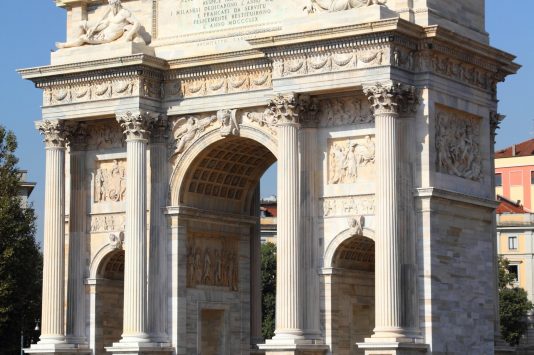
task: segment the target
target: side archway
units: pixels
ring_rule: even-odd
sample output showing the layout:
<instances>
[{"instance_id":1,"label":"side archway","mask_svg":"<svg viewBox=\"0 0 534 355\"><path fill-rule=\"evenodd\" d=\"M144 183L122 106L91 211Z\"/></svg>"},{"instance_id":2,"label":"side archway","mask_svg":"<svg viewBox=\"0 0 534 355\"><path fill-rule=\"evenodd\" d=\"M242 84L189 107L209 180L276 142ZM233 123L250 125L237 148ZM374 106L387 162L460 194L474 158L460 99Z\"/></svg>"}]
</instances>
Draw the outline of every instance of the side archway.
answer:
<instances>
[{"instance_id":1,"label":"side archway","mask_svg":"<svg viewBox=\"0 0 534 355\"><path fill-rule=\"evenodd\" d=\"M323 320L326 333L326 340L331 347L332 353L338 355L363 355L365 351L358 349L356 344L371 336L375 325L374 313L375 271L375 251L374 232L369 229L364 229L355 234L355 229L347 229L334 238L328 246L325 252L323 275L325 288L325 316Z\"/></svg>"}]
</instances>

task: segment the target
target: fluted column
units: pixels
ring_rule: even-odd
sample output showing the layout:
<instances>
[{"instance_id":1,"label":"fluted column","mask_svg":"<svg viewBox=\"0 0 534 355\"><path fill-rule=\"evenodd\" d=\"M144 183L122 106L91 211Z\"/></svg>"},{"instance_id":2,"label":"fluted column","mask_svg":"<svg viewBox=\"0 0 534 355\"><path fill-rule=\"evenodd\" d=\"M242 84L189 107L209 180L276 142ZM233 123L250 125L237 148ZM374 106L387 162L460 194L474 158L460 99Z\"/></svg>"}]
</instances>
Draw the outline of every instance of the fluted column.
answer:
<instances>
[{"instance_id":1,"label":"fluted column","mask_svg":"<svg viewBox=\"0 0 534 355\"><path fill-rule=\"evenodd\" d=\"M76 123L67 128L69 132L68 137L70 149L69 153L70 159L70 179L71 184L69 218L69 246L67 296L67 325L66 330L67 338L67 342L71 344L81 344L86 343L85 326L85 290L83 269L85 264L85 246L84 241L86 229L86 201L85 166L85 149L87 144L88 134L84 123Z\"/></svg>"},{"instance_id":2,"label":"fluted column","mask_svg":"<svg viewBox=\"0 0 534 355\"><path fill-rule=\"evenodd\" d=\"M303 339L303 330L302 297L302 257L299 228L300 210L298 135L299 126L296 99L293 95L279 95L270 102L271 110L277 123L278 131L278 206L277 229L277 278L276 301L276 327L274 340L297 339Z\"/></svg>"},{"instance_id":3,"label":"fluted column","mask_svg":"<svg viewBox=\"0 0 534 355\"><path fill-rule=\"evenodd\" d=\"M147 311L147 241L146 237L147 225L146 213L147 209L147 178L147 150L148 130L151 119L147 114L127 112L116 116L124 131L126 137L127 149L126 203L125 252L123 333L120 343L138 343L149 342Z\"/></svg>"},{"instance_id":4,"label":"fluted column","mask_svg":"<svg viewBox=\"0 0 534 355\"><path fill-rule=\"evenodd\" d=\"M405 153L401 146L401 124L399 116L400 107L409 101L408 94L413 92L413 88L394 84L378 85L364 89L371 103L375 118L376 140L376 174L377 178L376 193L376 232L375 251L376 255L375 278L375 326L373 338L388 339L392 341L399 341L409 338L409 331L405 323L403 313L406 309L402 289L403 248L406 248L406 225L401 217L403 186L401 176L402 171L401 166Z\"/></svg>"},{"instance_id":5,"label":"fluted column","mask_svg":"<svg viewBox=\"0 0 534 355\"><path fill-rule=\"evenodd\" d=\"M168 286L167 271L167 247L166 220L163 210L166 200L166 191L167 171L166 167L167 159L167 151L166 140L168 136L168 122L166 116L160 115L151 132L150 153L151 189L150 218L149 271L148 283L149 285L148 294L148 308L150 331L151 338L153 342L165 343L169 341L166 331Z\"/></svg>"},{"instance_id":6,"label":"fluted column","mask_svg":"<svg viewBox=\"0 0 534 355\"><path fill-rule=\"evenodd\" d=\"M64 327L64 293L65 257L64 253L65 235L65 133L63 121L48 121L37 122L36 127L43 136L46 149L45 195L44 224L44 251L42 312L41 325L41 335L39 344L60 344L65 342Z\"/></svg>"}]
</instances>

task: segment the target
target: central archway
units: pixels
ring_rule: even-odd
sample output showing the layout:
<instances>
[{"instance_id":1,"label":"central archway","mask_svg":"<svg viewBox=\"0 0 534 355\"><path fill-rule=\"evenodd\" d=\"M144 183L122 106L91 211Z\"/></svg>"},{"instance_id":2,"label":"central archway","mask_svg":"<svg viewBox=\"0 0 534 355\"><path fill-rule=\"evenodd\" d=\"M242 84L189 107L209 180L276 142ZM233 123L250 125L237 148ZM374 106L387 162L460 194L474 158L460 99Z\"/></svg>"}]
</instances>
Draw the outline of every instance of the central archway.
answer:
<instances>
[{"instance_id":1,"label":"central archway","mask_svg":"<svg viewBox=\"0 0 534 355\"><path fill-rule=\"evenodd\" d=\"M242 132L241 136L220 137L208 133L193 145L180 160L181 165L173 178L177 191L170 191L178 209L177 219L179 226L179 254L182 258L185 273L179 276L179 284L185 286L182 307L186 315L181 325L187 329L184 335L187 353L232 354L247 352L259 342L261 338L260 205L259 184L261 176L277 160L272 150L265 145L265 137Z\"/></svg>"}]
</instances>

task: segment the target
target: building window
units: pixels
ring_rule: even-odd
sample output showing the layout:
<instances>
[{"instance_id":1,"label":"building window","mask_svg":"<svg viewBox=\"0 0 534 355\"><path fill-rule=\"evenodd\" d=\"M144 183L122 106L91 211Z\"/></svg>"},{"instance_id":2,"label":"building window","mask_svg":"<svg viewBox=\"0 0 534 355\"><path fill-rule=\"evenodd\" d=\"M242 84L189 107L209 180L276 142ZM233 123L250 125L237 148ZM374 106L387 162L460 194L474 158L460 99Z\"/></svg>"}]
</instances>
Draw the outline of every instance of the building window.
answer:
<instances>
[{"instance_id":1,"label":"building window","mask_svg":"<svg viewBox=\"0 0 534 355\"><path fill-rule=\"evenodd\" d=\"M531 177L530 175L531 185L534 185L534 171L531 171Z\"/></svg>"},{"instance_id":2,"label":"building window","mask_svg":"<svg viewBox=\"0 0 534 355\"><path fill-rule=\"evenodd\" d=\"M495 186L502 186L502 174L500 173L496 174L495 175ZM531 181L532 179L532 171L531 173Z\"/></svg>"},{"instance_id":3,"label":"building window","mask_svg":"<svg viewBox=\"0 0 534 355\"><path fill-rule=\"evenodd\" d=\"M508 249L511 250L517 250L518 248L518 241L517 236L510 236L508 239Z\"/></svg>"},{"instance_id":4,"label":"building window","mask_svg":"<svg viewBox=\"0 0 534 355\"><path fill-rule=\"evenodd\" d=\"M519 277L518 270L518 265L509 265L508 267L508 271L511 276L513 276L514 281L517 282L518 282Z\"/></svg>"}]
</instances>

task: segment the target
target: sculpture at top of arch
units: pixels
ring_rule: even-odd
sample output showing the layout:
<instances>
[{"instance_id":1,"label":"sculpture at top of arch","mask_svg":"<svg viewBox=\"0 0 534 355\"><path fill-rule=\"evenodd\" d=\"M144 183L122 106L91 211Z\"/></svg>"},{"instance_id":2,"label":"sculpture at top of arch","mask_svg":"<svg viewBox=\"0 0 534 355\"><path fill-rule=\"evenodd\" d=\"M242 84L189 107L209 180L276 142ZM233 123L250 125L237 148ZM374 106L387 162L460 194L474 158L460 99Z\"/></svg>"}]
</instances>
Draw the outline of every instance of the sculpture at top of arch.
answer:
<instances>
[{"instance_id":1,"label":"sculpture at top of arch","mask_svg":"<svg viewBox=\"0 0 534 355\"><path fill-rule=\"evenodd\" d=\"M239 126L236 115L237 111L236 109L228 110L230 109L224 109L217 111L217 119L220 121L221 125L220 131L222 136L224 137L232 135L239 135Z\"/></svg>"},{"instance_id":2,"label":"sculpture at top of arch","mask_svg":"<svg viewBox=\"0 0 534 355\"><path fill-rule=\"evenodd\" d=\"M388 0L311 0L309 4L303 8L309 13L322 12L326 11L331 12L336 12L341 11L368 6L375 5L385 5Z\"/></svg>"},{"instance_id":3,"label":"sculpture at top of arch","mask_svg":"<svg viewBox=\"0 0 534 355\"><path fill-rule=\"evenodd\" d=\"M60 49L64 48L79 47L88 44L94 45L114 42L120 39L130 42L136 38L140 38L139 31L141 27L139 22L130 11L123 7L120 0L108 0L108 4L104 14L97 23L90 23L87 21L81 21L80 26L80 34L75 40L64 42L57 42L56 47Z\"/></svg>"}]
</instances>

